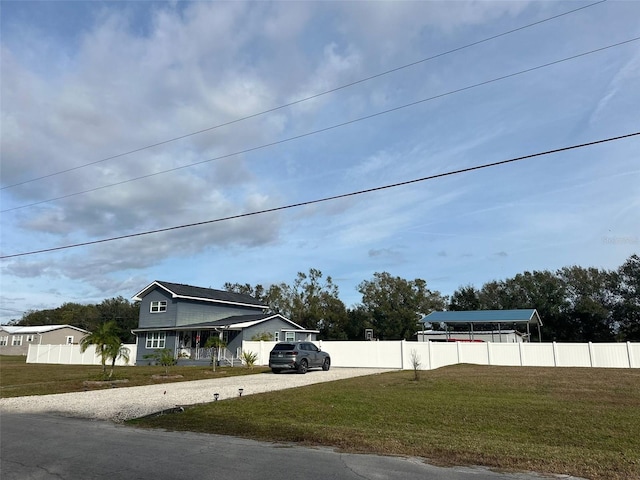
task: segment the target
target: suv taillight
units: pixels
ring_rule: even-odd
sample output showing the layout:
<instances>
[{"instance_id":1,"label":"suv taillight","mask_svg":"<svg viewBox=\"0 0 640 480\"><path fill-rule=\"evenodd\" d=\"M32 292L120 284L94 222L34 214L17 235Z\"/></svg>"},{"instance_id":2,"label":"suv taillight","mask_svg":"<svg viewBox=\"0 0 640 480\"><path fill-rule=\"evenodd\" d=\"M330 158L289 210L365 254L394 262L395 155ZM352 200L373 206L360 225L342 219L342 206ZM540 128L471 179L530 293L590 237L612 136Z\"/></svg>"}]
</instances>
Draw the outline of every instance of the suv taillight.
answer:
<instances>
[{"instance_id":1,"label":"suv taillight","mask_svg":"<svg viewBox=\"0 0 640 480\"><path fill-rule=\"evenodd\" d=\"M292 351L288 353L291 355L295 355L294 356L298 354L298 352L296 351Z\"/></svg>"}]
</instances>

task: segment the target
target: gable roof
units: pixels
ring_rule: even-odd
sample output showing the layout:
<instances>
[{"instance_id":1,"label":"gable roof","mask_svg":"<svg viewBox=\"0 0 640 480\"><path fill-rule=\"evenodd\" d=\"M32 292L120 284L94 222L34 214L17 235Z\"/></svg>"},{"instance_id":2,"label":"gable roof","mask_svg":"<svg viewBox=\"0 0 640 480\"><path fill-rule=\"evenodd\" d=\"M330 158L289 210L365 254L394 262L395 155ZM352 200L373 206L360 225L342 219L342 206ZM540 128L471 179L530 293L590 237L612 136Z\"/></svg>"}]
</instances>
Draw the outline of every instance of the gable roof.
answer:
<instances>
[{"instance_id":1,"label":"gable roof","mask_svg":"<svg viewBox=\"0 0 640 480\"><path fill-rule=\"evenodd\" d=\"M145 296L155 289L159 288L171 294L172 298L177 298L241 306L263 309L269 307L258 300L248 295L241 294L220 290L161 281L154 281L134 296L133 299L140 301Z\"/></svg>"},{"instance_id":2,"label":"gable roof","mask_svg":"<svg viewBox=\"0 0 640 480\"><path fill-rule=\"evenodd\" d=\"M434 322L451 323L529 323L543 325L536 309L515 309L513 310L485 310L463 311L439 311L433 312L422 318L419 322L428 323Z\"/></svg>"},{"instance_id":3,"label":"gable roof","mask_svg":"<svg viewBox=\"0 0 640 480\"><path fill-rule=\"evenodd\" d=\"M78 331L84 333L88 334L88 331L77 327L64 324L66 325L55 325L33 326L22 326L0 325L0 329L1 329L8 333L13 334L40 334L45 333L64 328L70 328Z\"/></svg>"}]
</instances>

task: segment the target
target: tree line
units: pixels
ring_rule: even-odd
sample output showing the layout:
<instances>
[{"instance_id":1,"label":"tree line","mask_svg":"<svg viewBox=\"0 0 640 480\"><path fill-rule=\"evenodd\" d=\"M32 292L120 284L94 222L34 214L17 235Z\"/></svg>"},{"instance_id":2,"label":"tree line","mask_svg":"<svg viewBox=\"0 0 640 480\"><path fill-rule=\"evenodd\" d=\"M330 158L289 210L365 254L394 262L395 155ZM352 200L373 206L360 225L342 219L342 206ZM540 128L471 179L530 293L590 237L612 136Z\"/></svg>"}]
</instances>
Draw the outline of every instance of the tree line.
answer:
<instances>
[{"instance_id":1,"label":"tree line","mask_svg":"<svg viewBox=\"0 0 640 480\"><path fill-rule=\"evenodd\" d=\"M324 276L320 270L311 268L308 273L299 272L291 284L279 283L268 286L225 282L223 290L250 295L268 305L271 312L279 313L305 328L320 330L319 338L326 340L363 340L365 329L372 329L376 338L382 340L415 339L415 333L422 327L418 323L421 317L435 310L466 310L536 308L542 320L542 341L587 342L640 341L640 257L634 253L617 270L610 270L572 266L553 271L546 270L520 273L511 278L489 281L479 288L472 285L461 286L449 297L429 289L424 279L409 280L383 272L375 273L372 278L361 282L356 288L362 296L361 302L349 308L339 299L339 290L331 276ZM115 321L125 342L133 341L130 331L137 326L139 305L118 296L96 305L65 304L57 309L27 312L17 325L71 324L92 331L106 321ZM431 325L435 329L442 329L443 325ZM537 331L532 333L536 339Z\"/></svg>"},{"instance_id":2,"label":"tree line","mask_svg":"<svg viewBox=\"0 0 640 480\"><path fill-rule=\"evenodd\" d=\"M54 325L67 324L81 328L91 332L100 331L105 323L114 322L111 328L119 337L123 343L135 343L135 337L130 331L138 326L139 310L139 302L132 302L119 295L118 297L107 299L98 304L84 304L68 302L55 309L31 310L25 313L20 320L10 323L21 326Z\"/></svg>"}]
</instances>

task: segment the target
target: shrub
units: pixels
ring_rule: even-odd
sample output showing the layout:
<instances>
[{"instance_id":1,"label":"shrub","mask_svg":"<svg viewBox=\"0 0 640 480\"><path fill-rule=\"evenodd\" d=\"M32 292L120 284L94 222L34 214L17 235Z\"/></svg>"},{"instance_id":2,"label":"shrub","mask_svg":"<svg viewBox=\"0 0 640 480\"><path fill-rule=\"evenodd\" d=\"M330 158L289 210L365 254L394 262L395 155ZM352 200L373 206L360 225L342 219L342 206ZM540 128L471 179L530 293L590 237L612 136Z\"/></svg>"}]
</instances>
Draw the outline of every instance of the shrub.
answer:
<instances>
[{"instance_id":1,"label":"shrub","mask_svg":"<svg viewBox=\"0 0 640 480\"><path fill-rule=\"evenodd\" d=\"M258 359L258 355L255 353L251 351L245 351L243 350L240 357L243 363L244 363L246 367L253 369Z\"/></svg>"}]
</instances>

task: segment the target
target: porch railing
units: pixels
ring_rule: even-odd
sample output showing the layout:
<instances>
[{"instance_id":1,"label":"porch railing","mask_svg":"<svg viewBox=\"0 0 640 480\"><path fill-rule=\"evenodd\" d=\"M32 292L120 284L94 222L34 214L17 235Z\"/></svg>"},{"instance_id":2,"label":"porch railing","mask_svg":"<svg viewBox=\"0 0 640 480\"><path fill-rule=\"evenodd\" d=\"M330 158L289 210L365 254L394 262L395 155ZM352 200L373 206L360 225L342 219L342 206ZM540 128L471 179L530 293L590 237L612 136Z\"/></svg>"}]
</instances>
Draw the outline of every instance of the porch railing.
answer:
<instances>
[{"instance_id":1,"label":"porch railing","mask_svg":"<svg viewBox=\"0 0 640 480\"><path fill-rule=\"evenodd\" d=\"M187 359L195 361L201 361L205 360L210 362L214 353L214 348L206 348L198 347L200 348L182 347L177 351L178 358ZM218 350L217 359L220 365L237 366L241 364L239 348L235 355L230 350L223 348Z\"/></svg>"}]
</instances>

